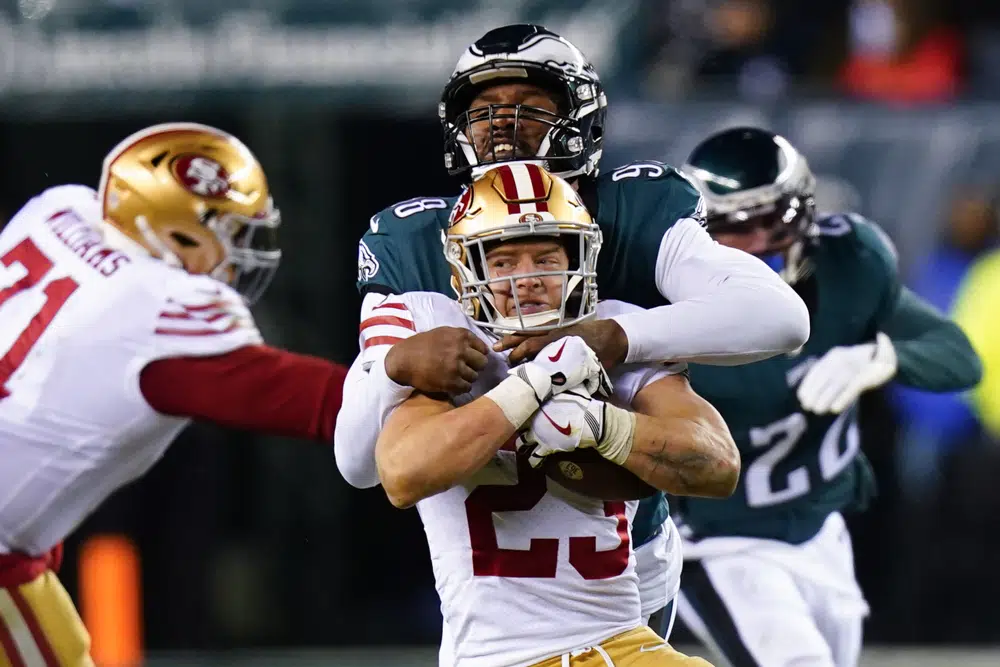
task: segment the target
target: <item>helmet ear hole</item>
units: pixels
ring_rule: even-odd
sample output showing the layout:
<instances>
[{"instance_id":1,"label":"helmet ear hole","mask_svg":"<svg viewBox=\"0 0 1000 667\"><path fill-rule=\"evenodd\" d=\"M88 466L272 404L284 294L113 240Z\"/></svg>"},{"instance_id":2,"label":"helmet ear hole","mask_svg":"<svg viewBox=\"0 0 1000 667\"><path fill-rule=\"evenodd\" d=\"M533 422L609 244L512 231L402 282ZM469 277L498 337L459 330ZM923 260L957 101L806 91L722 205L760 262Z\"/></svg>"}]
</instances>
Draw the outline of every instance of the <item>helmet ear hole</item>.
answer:
<instances>
[{"instance_id":1,"label":"helmet ear hole","mask_svg":"<svg viewBox=\"0 0 1000 667\"><path fill-rule=\"evenodd\" d=\"M170 235L173 240L180 246L186 248L196 247L200 244L188 235L181 232L173 231Z\"/></svg>"}]
</instances>

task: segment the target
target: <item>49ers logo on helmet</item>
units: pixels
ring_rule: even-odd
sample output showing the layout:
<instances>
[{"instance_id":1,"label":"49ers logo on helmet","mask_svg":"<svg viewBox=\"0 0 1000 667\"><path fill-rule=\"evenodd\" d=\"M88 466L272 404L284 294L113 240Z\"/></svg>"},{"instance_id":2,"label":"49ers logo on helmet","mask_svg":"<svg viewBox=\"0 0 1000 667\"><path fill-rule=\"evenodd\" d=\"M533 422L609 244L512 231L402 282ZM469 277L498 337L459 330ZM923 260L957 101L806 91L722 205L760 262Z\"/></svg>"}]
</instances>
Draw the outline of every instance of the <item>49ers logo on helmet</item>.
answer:
<instances>
[{"instance_id":1,"label":"49ers logo on helmet","mask_svg":"<svg viewBox=\"0 0 1000 667\"><path fill-rule=\"evenodd\" d=\"M453 225L466 214L472 201L473 195L473 189L467 186L453 208L449 218L449 224Z\"/></svg>"},{"instance_id":2,"label":"49ers logo on helmet","mask_svg":"<svg viewBox=\"0 0 1000 667\"><path fill-rule=\"evenodd\" d=\"M200 155L187 154L176 157L171 166L175 176L182 185L189 191L199 196L214 197L223 197L229 190L229 176L224 167L214 160Z\"/></svg>"}]
</instances>

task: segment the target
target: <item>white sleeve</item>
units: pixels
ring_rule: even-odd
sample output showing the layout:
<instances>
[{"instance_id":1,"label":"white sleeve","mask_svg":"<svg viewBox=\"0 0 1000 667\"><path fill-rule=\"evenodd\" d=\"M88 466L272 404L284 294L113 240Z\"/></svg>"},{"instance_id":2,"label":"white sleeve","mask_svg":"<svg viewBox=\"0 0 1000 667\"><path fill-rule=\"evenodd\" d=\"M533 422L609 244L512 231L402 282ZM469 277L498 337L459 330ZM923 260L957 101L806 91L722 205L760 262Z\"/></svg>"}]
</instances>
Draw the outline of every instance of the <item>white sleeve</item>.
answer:
<instances>
[{"instance_id":1,"label":"white sleeve","mask_svg":"<svg viewBox=\"0 0 1000 667\"><path fill-rule=\"evenodd\" d=\"M800 348L809 337L809 313L802 299L766 264L752 255L715 243L697 220L686 218L674 225L664 234L657 257L656 278L659 291L671 304L644 311L623 314L614 317L628 336L629 346L626 362L645 362L667 360L719 365L738 365L764 359Z\"/></svg>"},{"instance_id":2,"label":"white sleeve","mask_svg":"<svg viewBox=\"0 0 1000 667\"><path fill-rule=\"evenodd\" d=\"M194 357L221 355L248 345L262 344L263 340L243 299L231 288L208 276L168 275L170 285L161 295L152 327L152 359L187 356Z\"/></svg>"},{"instance_id":3,"label":"white sleeve","mask_svg":"<svg viewBox=\"0 0 1000 667\"><path fill-rule=\"evenodd\" d=\"M413 388L397 384L385 373L384 360L392 345L423 330L444 324L452 324L464 317L454 302L438 295L418 293L397 296L367 295L362 306L359 343L362 352L352 365L345 380L342 406L338 416L334 439L335 455L340 472L348 483L360 489L379 485L375 454L378 436L389 415L412 394Z\"/></svg>"},{"instance_id":4,"label":"white sleeve","mask_svg":"<svg viewBox=\"0 0 1000 667\"><path fill-rule=\"evenodd\" d=\"M355 359L345 379L342 406L337 419L334 441L336 463L341 474L349 484L358 488L369 488L379 484L375 455L375 448L380 431L389 414L412 394L413 388L399 385L386 376L381 359L367 371L363 370L361 355Z\"/></svg>"},{"instance_id":5,"label":"white sleeve","mask_svg":"<svg viewBox=\"0 0 1000 667\"><path fill-rule=\"evenodd\" d=\"M411 336L416 332L416 324L412 313L407 304L407 299L400 296L387 296L375 293L369 293L363 299L359 329L359 344L363 369L367 371L377 360L380 364L393 344Z\"/></svg>"},{"instance_id":6,"label":"white sleeve","mask_svg":"<svg viewBox=\"0 0 1000 667\"><path fill-rule=\"evenodd\" d=\"M687 364L682 362L650 362L646 363L629 363L619 364L608 372L612 381L614 403L624 407L630 406L638 392L648 385L662 378L687 372L688 368ZM623 314L645 312L643 308L632 304L616 300L602 300L597 307L597 317L604 319L616 317Z\"/></svg>"},{"instance_id":7,"label":"white sleeve","mask_svg":"<svg viewBox=\"0 0 1000 667\"><path fill-rule=\"evenodd\" d=\"M674 375L685 374L687 370L687 365L683 363L671 363L669 364L631 364L619 365L615 370L621 369L620 374L613 375L613 395L615 404L626 407L630 406L636 395L647 386L663 378Z\"/></svg>"}]
</instances>

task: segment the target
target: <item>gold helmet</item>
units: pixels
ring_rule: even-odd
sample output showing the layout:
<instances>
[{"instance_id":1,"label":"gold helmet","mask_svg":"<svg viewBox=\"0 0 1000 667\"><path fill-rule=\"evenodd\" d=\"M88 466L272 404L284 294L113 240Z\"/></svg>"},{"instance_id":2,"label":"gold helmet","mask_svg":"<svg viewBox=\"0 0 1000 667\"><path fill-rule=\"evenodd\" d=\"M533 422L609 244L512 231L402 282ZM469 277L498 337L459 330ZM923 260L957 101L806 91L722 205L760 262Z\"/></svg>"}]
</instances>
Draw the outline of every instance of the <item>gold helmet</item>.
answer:
<instances>
[{"instance_id":1,"label":"gold helmet","mask_svg":"<svg viewBox=\"0 0 1000 667\"><path fill-rule=\"evenodd\" d=\"M452 268L452 284L466 312L479 321L481 326L495 332L531 332L546 331L578 322L593 315L597 304L596 264L603 237L576 191L564 180L531 163L507 163L491 169L474 180L465 190L453 208L445 238L445 255ZM554 237L560 238L567 252L569 263L567 270L522 273L491 279L487 267L486 252L496 244L533 237ZM553 275L562 275L562 295L559 308L535 313L524 314L517 292L516 281ZM516 313L510 316L497 310L491 285L505 280L509 281Z\"/></svg>"},{"instance_id":2,"label":"gold helmet","mask_svg":"<svg viewBox=\"0 0 1000 667\"><path fill-rule=\"evenodd\" d=\"M234 287L252 304L269 284L282 256L275 236L280 223L280 213L275 209L262 166L248 148L234 136L209 126L190 123L169 123L149 127L126 138L104 159L98 194L105 222L155 257L193 273L209 275Z\"/></svg>"}]
</instances>

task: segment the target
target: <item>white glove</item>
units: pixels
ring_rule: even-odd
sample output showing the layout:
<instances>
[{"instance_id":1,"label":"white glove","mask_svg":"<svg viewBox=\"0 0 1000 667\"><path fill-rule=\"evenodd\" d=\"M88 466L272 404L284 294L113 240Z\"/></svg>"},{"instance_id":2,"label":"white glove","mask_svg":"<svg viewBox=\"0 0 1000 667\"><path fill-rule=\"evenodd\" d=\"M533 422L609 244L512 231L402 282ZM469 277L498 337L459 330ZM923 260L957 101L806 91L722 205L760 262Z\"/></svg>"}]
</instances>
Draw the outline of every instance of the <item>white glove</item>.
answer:
<instances>
[{"instance_id":1,"label":"white glove","mask_svg":"<svg viewBox=\"0 0 1000 667\"><path fill-rule=\"evenodd\" d=\"M581 447L595 447L603 436L604 408L606 404L602 401L591 398L582 387L556 395L544 403L531 419L529 428L519 441L519 447L533 447L529 456L529 462L532 467L539 467L545 456L560 452L569 452Z\"/></svg>"},{"instance_id":2,"label":"white glove","mask_svg":"<svg viewBox=\"0 0 1000 667\"><path fill-rule=\"evenodd\" d=\"M533 467L538 467L546 456L556 453L572 451L576 449L592 447L605 458L619 465L623 465L631 452L636 421L634 413L594 398L582 391L582 387L555 396L541 406L530 421L529 428L519 440L518 447L530 447L529 462Z\"/></svg>"},{"instance_id":3,"label":"white glove","mask_svg":"<svg viewBox=\"0 0 1000 667\"><path fill-rule=\"evenodd\" d=\"M610 378L600 363L596 354L579 336L569 336L552 342L542 349L533 360L520 365L508 371L510 375L516 376L531 386L540 405L556 394L582 386L588 395L602 391L610 395L611 391Z\"/></svg>"},{"instance_id":4,"label":"white glove","mask_svg":"<svg viewBox=\"0 0 1000 667\"><path fill-rule=\"evenodd\" d=\"M855 402L863 392L883 385L895 375L897 368L897 357L891 341L886 334L878 332L875 342L852 346L835 347L814 363L801 382L797 394L800 403L804 409L817 414L833 413L838 415Z\"/></svg>"}]
</instances>

